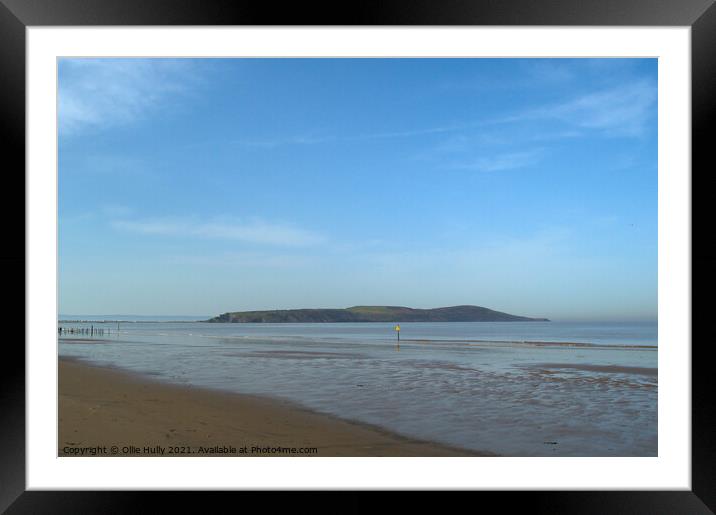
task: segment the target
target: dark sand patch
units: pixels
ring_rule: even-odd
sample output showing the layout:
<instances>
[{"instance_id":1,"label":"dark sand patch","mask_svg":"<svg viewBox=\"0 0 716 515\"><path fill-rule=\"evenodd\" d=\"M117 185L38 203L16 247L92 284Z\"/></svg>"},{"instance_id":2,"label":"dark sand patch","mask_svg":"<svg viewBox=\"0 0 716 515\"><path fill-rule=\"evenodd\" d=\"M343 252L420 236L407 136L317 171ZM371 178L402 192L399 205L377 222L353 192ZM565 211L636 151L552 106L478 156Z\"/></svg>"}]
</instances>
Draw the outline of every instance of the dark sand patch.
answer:
<instances>
[{"instance_id":1,"label":"dark sand patch","mask_svg":"<svg viewBox=\"0 0 716 515\"><path fill-rule=\"evenodd\" d=\"M658 368L621 366L611 365L576 364L562 363L542 363L529 366L532 368L553 369L568 369L595 372L642 375L651 376L658 376Z\"/></svg>"}]
</instances>

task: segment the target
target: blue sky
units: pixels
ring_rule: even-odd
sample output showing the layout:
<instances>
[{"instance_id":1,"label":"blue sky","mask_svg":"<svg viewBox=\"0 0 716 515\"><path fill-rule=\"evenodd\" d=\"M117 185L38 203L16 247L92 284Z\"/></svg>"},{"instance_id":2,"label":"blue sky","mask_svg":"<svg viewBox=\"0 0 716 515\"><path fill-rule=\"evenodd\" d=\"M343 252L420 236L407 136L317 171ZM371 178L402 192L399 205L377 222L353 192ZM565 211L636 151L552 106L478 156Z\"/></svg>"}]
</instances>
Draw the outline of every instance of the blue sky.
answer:
<instances>
[{"instance_id":1,"label":"blue sky","mask_svg":"<svg viewBox=\"0 0 716 515\"><path fill-rule=\"evenodd\" d=\"M655 320L657 311L657 60L651 59L65 59L59 61L59 312L69 314L212 315L228 311L379 304L425 307L474 304L516 314L564 320Z\"/></svg>"}]
</instances>

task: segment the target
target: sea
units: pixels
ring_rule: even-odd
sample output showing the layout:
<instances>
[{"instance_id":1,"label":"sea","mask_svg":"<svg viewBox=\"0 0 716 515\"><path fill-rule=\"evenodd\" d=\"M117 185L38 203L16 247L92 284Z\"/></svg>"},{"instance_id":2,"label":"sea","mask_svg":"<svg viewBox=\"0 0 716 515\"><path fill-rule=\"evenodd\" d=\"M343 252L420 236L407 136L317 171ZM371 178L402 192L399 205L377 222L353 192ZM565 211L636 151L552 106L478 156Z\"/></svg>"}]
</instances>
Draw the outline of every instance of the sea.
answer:
<instances>
[{"instance_id":1,"label":"sea","mask_svg":"<svg viewBox=\"0 0 716 515\"><path fill-rule=\"evenodd\" d=\"M488 322L400 323L399 341L394 323L251 324L198 322L196 317L110 317L60 316L59 355L136 372L163 381L288 400L303 407L343 419L379 427L412 438L505 456L657 456L658 323L654 322Z\"/></svg>"}]
</instances>

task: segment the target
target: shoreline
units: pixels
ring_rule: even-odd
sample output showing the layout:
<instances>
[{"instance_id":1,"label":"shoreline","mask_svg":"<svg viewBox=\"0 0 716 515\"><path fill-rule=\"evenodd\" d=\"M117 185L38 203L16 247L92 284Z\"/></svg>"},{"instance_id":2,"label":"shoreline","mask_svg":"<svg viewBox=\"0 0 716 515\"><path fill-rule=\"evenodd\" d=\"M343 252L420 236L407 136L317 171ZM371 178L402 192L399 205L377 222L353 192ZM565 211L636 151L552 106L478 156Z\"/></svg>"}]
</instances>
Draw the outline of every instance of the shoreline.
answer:
<instances>
[{"instance_id":1,"label":"shoreline","mask_svg":"<svg viewBox=\"0 0 716 515\"><path fill-rule=\"evenodd\" d=\"M497 456L492 453L475 451L407 437L379 427L315 412L302 406L279 399L163 382L134 372L60 356L58 366L58 456L284 456L352 457L367 456Z\"/></svg>"},{"instance_id":2,"label":"shoreline","mask_svg":"<svg viewBox=\"0 0 716 515\"><path fill-rule=\"evenodd\" d=\"M467 346L478 347L494 347L494 345L480 345L483 344L505 344L538 347L574 348L595 349L624 350L639 350L658 351L658 345L634 344L610 344L583 342L564 342L529 340L495 340L473 339L436 339L404 338L399 341L405 343L430 344L463 344ZM120 340L105 338L84 338L73 336L61 336L57 339L64 343L116 343ZM389 338L382 340L375 340L382 342L395 343L396 340ZM221 336L221 338L235 338L232 336ZM217 338L214 336L203 336L209 338Z\"/></svg>"}]
</instances>

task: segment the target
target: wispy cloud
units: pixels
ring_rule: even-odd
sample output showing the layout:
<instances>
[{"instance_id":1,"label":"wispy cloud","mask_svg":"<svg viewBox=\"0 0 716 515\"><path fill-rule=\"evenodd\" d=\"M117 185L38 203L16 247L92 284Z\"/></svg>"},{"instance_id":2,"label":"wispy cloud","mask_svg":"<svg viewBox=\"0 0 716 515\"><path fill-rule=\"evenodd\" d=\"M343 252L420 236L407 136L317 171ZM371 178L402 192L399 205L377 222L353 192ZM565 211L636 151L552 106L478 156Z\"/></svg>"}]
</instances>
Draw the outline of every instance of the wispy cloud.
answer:
<instances>
[{"instance_id":1,"label":"wispy cloud","mask_svg":"<svg viewBox=\"0 0 716 515\"><path fill-rule=\"evenodd\" d=\"M243 139L235 140L234 143L245 146L250 147L269 149L287 145L311 145L327 143L344 143L379 140L406 138L428 135L453 132L483 125L479 123L452 125L447 125L431 127L419 128L411 130L379 132L353 135L311 136L293 136L280 138L266 139Z\"/></svg>"},{"instance_id":2,"label":"wispy cloud","mask_svg":"<svg viewBox=\"0 0 716 515\"><path fill-rule=\"evenodd\" d=\"M242 139L233 142L248 147L269 149L287 145L312 145L330 143L350 143L409 138L436 135L454 135L439 150L460 150L475 138L467 137L464 133L480 129L493 128L527 122L531 123L549 120L557 120L565 124L566 128L532 133L524 139L532 141L560 140L588 135L588 131L599 131L602 135L628 137L642 136L648 128L653 115L657 94L656 85L646 80L639 80L614 88L590 92L568 99L561 103L546 105L510 115L410 129L350 135L329 135L323 136L309 135L264 139ZM567 68L552 64L542 64L538 72L556 76L555 80L568 81ZM523 153L516 153L502 165L496 163L497 169L514 168ZM478 137L484 144L488 138L508 140L508 136L482 134ZM474 168L492 169L491 164L478 162Z\"/></svg>"},{"instance_id":3,"label":"wispy cloud","mask_svg":"<svg viewBox=\"0 0 716 515\"><path fill-rule=\"evenodd\" d=\"M364 134L349 138L344 138L348 141L352 141L378 139L387 139L402 138L436 134L452 132L467 129L465 128L474 127L481 124L470 123L472 124L464 124L444 125L410 130L386 132L380 132L369 134Z\"/></svg>"},{"instance_id":4,"label":"wispy cloud","mask_svg":"<svg viewBox=\"0 0 716 515\"><path fill-rule=\"evenodd\" d=\"M104 59L61 59L59 66L58 121L60 133L65 135L74 133L90 128L96 128L126 124L146 116L166 101L169 96L187 91L187 85L194 81L190 65L187 61L167 59Z\"/></svg>"},{"instance_id":5,"label":"wispy cloud","mask_svg":"<svg viewBox=\"0 0 716 515\"><path fill-rule=\"evenodd\" d=\"M655 103L657 99L657 89L655 84L647 80L640 80L614 88L589 93L573 98L562 103L537 108L502 119L502 123L508 123L546 119L556 119L576 128L596 130L605 135L635 137L643 135L648 128L655 110Z\"/></svg>"},{"instance_id":6,"label":"wispy cloud","mask_svg":"<svg viewBox=\"0 0 716 515\"><path fill-rule=\"evenodd\" d=\"M584 129L597 130L609 135L634 137L643 135L648 128L654 114L657 97L657 85L652 81L645 79L631 81L617 87L590 92L568 99L561 103L545 105L512 115L417 129L408 131L379 133L354 137L353 140L360 139L406 137L433 134L453 133L469 130L515 123L557 119L568 125L568 130L542 133L534 136L532 140L569 138L583 135L579 130ZM548 65L548 73L557 73L554 65ZM566 75L558 80L567 80Z\"/></svg>"},{"instance_id":7,"label":"wispy cloud","mask_svg":"<svg viewBox=\"0 0 716 515\"><path fill-rule=\"evenodd\" d=\"M623 135L637 136L643 134L647 127L657 95L656 86L645 80L622 87L590 94L580 97L555 109L553 115L572 122L581 127L610 131Z\"/></svg>"},{"instance_id":8,"label":"wispy cloud","mask_svg":"<svg viewBox=\"0 0 716 515\"><path fill-rule=\"evenodd\" d=\"M204 221L193 219L163 218L137 220L115 220L111 222L112 227L119 230L148 235L165 236L194 237L210 239L231 240L256 244L286 246L305 246L318 244L324 241L324 237L314 232L299 228L289 224L274 223L256 219L250 220L244 220L225 218Z\"/></svg>"},{"instance_id":9,"label":"wispy cloud","mask_svg":"<svg viewBox=\"0 0 716 515\"><path fill-rule=\"evenodd\" d=\"M556 259L564 259L571 254L570 243L574 232L568 227L550 227L520 237L512 236L501 236L485 237L483 241L474 241L461 248L422 249L392 250L368 252L353 255L349 258L360 261L373 267L404 272L411 271L422 274L422 270L455 269L479 271L479 274L492 274L497 270L505 270L511 273L522 273L529 270L524 267L527 262L545 264Z\"/></svg>"},{"instance_id":10,"label":"wispy cloud","mask_svg":"<svg viewBox=\"0 0 716 515\"><path fill-rule=\"evenodd\" d=\"M471 160L453 164L449 168L456 169L472 170L482 172L496 172L522 168L535 164L541 157L542 152L538 149L529 151L506 153L488 156L482 156Z\"/></svg>"},{"instance_id":11,"label":"wispy cloud","mask_svg":"<svg viewBox=\"0 0 716 515\"><path fill-rule=\"evenodd\" d=\"M337 138L333 137L294 136L292 137L265 139L241 139L233 141L233 143L244 146L265 149L271 149L282 146L291 145L311 145L337 141Z\"/></svg>"},{"instance_id":12,"label":"wispy cloud","mask_svg":"<svg viewBox=\"0 0 716 515\"><path fill-rule=\"evenodd\" d=\"M257 252L228 252L215 255L187 255L171 256L168 260L172 263L188 265L239 267L288 269L304 267L313 263L313 259L306 256L291 254L281 254Z\"/></svg>"}]
</instances>

